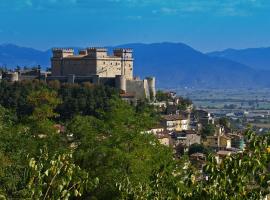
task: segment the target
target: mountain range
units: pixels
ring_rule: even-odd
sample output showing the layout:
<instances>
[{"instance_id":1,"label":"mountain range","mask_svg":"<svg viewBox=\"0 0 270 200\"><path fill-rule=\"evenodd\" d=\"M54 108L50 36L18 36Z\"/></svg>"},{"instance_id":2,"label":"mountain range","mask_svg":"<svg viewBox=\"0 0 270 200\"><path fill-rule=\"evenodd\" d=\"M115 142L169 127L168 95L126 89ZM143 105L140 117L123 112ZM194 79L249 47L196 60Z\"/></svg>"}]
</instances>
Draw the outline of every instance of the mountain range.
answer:
<instances>
[{"instance_id":1,"label":"mountain range","mask_svg":"<svg viewBox=\"0 0 270 200\"><path fill-rule=\"evenodd\" d=\"M134 74L142 77L151 75L156 77L158 87L167 88L187 87L206 88L249 88L270 87L270 64L270 48L247 49L239 50L228 49L224 51L205 53L200 52L185 44L181 43L171 43L166 42L162 43L144 44L137 43L121 45L112 47L108 47L110 52L114 48L133 48L135 61ZM33 66L40 65L45 68L50 66L50 62L51 50L42 51L31 48L21 47L11 44L0 45L0 65L5 65L9 67L22 66Z\"/></svg>"},{"instance_id":2,"label":"mountain range","mask_svg":"<svg viewBox=\"0 0 270 200\"><path fill-rule=\"evenodd\" d=\"M207 55L217 57L229 59L246 65L251 67L255 69L264 70L270 70L270 47L266 48L252 48L236 50L237 49L227 49L223 51L217 51L208 53Z\"/></svg>"}]
</instances>

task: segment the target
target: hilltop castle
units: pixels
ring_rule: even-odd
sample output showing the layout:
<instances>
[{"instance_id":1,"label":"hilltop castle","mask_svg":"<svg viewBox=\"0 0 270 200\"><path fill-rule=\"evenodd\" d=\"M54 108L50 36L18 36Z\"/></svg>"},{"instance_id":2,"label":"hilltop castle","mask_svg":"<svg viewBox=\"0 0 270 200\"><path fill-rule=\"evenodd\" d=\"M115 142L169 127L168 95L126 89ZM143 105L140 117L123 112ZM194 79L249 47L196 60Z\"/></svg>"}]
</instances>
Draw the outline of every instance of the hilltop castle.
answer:
<instances>
[{"instance_id":1,"label":"hilltop castle","mask_svg":"<svg viewBox=\"0 0 270 200\"><path fill-rule=\"evenodd\" d=\"M133 76L133 53L132 49L113 49L113 55L108 55L108 50L105 48L89 48L82 50L80 50L78 54L74 54L74 49L66 49L56 48L52 50L53 55L51 59L52 75L45 78L48 80L58 80L64 82L68 82L72 83L77 82L90 82L96 84L101 84L110 85L119 89L128 96L132 95L137 98L146 98L150 99L151 97L155 98L156 91L155 88L155 77L149 77L141 80Z\"/></svg>"}]
</instances>

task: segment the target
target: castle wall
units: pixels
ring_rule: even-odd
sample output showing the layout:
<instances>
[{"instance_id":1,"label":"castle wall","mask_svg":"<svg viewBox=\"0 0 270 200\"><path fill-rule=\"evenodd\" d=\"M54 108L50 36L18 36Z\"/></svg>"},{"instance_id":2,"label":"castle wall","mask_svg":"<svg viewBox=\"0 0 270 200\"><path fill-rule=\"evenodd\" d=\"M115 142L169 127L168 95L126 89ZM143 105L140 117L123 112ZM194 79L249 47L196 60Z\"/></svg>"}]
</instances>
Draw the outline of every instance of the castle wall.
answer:
<instances>
[{"instance_id":1,"label":"castle wall","mask_svg":"<svg viewBox=\"0 0 270 200\"><path fill-rule=\"evenodd\" d=\"M91 75L96 74L96 60L92 59L76 58L65 58L67 59L63 59L61 69L61 75L65 75L64 76L71 74L75 74L77 76L87 76Z\"/></svg>"},{"instance_id":2,"label":"castle wall","mask_svg":"<svg viewBox=\"0 0 270 200\"><path fill-rule=\"evenodd\" d=\"M51 60L52 70L52 74L55 76L61 76L61 75L62 59L56 58L52 58Z\"/></svg>"},{"instance_id":3,"label":"castle wall","mask_svg":"<svg viewBox=\"0 0 270 200\"><path fill-rule=\"evenodd\" d=\"M146 79L148 83L149 93L150 97L154 100L156 96L156 90L155 81L155 77L147 77Z\"/></svg>"},{"instance_id":4,"label":"castle wall","mask_svg":"<svg viewBox=\"0 0 270 200\"><path fill-rule=\"evenodd\" d=\"M66 76L70 74L73 74L77 76L81 76L98 75L101 77L114 77L118 75L125 75L126 79L133 79L133 65L132 50L119 49L114 52L114 56L108 56L107 49L103 48L89 48L86 50L80 50L79 55L74 55L74 51L71 49L53 49L53 56L51 60L52 66L52 76Z\"/></svg>"},{"instance_id":5,"label":"castle wall","mask_svg":"<svg viewBox=\"0 0 270 200\"><path fill-rule=\"evenodd\" d=\"M136 98L141 99L147 98L146 97L145 88L145 82L141 80L126 80L126 92L129 93L135 93Z\"/></svg>"},{"instance_id":6,"label":"castle wall","mask_svg":"<svg viewBox=\"0 0 270 200\"><path fill-rule=\"evenodd\" d=\"M47 80L55 80L74 82L78 83L83 82L90 82L95 84L99 84L110 85L115 87L126 92L126 93L135 94L136 99L142 99L146 98L150 99L151 95L155 96L155 79L151 77L143 80L135 79L133 77L133 58L132 53L134 52L130 49L115 49L113 52L113 56L109 56L106 48L88 48L85 50L80 50L78 55L74 55L74 49L53 49L53 56L51 60L52 64L52 76L47 78Z\"/></svg>"},{"instance_id":7,"label":"castle wall","mask_svg":"<svg viewBox=\"0 0 270 200\"><path fill-rule=\"evenodd\" d=\"M117 75L121 75L121 59L119 58L105 58L101 59L98 59L97 62L97 74L101 77L115 77Z\"/></svg>"},{"instance_id":8,"label":"castle wall","mask_svg":"<svg viewBox=\"0 0 270 200\"><path fill-rule=\"evenodd\" d=\"M127 86L126 88L127 82L125 76L119 75L115 77L115 84L116 88L117 88L125 92L126 92Z\"/></svg>"}]
</instances>

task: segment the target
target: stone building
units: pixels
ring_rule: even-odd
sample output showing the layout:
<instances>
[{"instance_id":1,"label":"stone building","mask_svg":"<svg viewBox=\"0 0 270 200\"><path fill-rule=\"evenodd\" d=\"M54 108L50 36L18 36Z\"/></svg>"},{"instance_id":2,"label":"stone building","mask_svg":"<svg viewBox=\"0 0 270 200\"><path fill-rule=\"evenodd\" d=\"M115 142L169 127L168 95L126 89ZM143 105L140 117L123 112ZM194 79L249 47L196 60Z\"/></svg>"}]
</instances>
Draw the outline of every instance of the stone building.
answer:
<instances>
[{"instance_id":1,"label":"stone building","mask_svg":"<svg viewBox=\"0 0 270 200\"><path fill-rule=\"evenodd\" d=\"M70 74L73 74L77 76L86 76L97 75L100 77L114 77L118 75L122 75L128 80L133 80L133 64L132 49L115 49L112 56L108 55L108 50L105 48L88 48L85 50L80 50L78 55L74 55L74 49L53 49L53 57L51 58L52 68L52 76L66 76Z\"/></svg>"},{"instance_id":2,"label":"stone building","mask_svg":"<svg viewBox=\"0 0 270 200\"><path fill-rule=\"evenodd\" d=\"M189 128L189 116L187 115L164 115L163 117L162 115L161 123L165 128L166 126L166 130L173 131L177 131L188 130Z\"/></svg>"},{"instance_id":3,"label":"stone building","mask_svg":"<svg viewBox=\"0 0 270 200\"><path fill-rule=\"evenodd\" d=\"M184 130L182 131L176 131L172 133L172 137L174 140L174 146L176 146L180 144L186 147L190 147L193 144L201 144L201 135L194 131L188 130Z\"/></svg>"},{"instance_id":4,"label":"stone building","mask_svg":"<svg viewBox=\"0 0 270 200\"><path fill-rule=\"evenodd\" d=\"M155 97L156 92L155 87L155 77L149 77L141 80L133 76L133 53L132 49L113 49L113 55L109 55L107 48L89 48L82 50L77 54L74 53L74 49L63 49L57 48L52 50L53 55L51 59L52 75L45 80L58 80L64 82L68 82L72 83L77 82L90 82L96 84L107 84L116 87L125 93L134 94L136 98L146 98Z\"/></svg>"}]
</instances>

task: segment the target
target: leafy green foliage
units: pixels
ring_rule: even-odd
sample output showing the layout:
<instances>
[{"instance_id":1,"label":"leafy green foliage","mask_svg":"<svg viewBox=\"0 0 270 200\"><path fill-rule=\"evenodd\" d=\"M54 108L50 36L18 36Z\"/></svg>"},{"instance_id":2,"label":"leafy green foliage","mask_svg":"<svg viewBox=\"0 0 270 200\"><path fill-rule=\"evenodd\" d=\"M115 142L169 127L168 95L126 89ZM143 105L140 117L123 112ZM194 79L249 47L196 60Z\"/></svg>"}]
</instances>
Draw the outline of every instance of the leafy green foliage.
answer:
<instances>
[{"instance_id":1,"label":"leafy green foliage","mask_svg":"<svg viewBox=\"0 0 270 200\"><path fill-rule=\"evenodd\" d=\"M151 121L149 117L146 113L142 112L137 113L134 108L118 99L112 99L109 104L107 109L99 114L99 119L92 117L85 117L79 116L73 119L68 126L68 131L73 134L75 140L78 144L75 155L78 164L84 169L90 172L90 176L98 176L100 180L100 186L95 191L95 195L102 199L118 199L119 192L115 184L128 177L133 181L134 186L139 183L149 182L152 171L160 167L161 164L165 165L173 161L173 157L167 155L172 155L172 151L165 147L161 146L157 140L151 135L141 133L146 129Z\"/></svg>"},{"instance_id":2,"label":"leafy green foliage","mask_svg":"<svg viewBox=\"0 0 270 200\"><path fill-rule=\"evenodd\" d=\"M246 132L247 147L243 152L226 157L218 164L215 156L210 153L202 171L198 170L189 160L187 154L176 160L173 150L160 144L155 137L144 132L157 122L159 116L154 109L145 102L141 102L136 106L132 106L120 100L113 89L94 86L90 84L74 85L55 83L47 84L35 81L31 82L9 83L1 82L0 117L0 199L130 199L193 199L233 200L244 199L261 199L270 193L269 186L270 175L269 171L270 155L270 135L257 135L251 131ZM204 128L203 132L204 136L214 134L215 128L211 125ZM201 146L193 145L188 152L206 152ZM57 122L65 127L64 131L58 133L54 127Z\"/></svg>"},{"instance_id":3,"label":"leafy green foliage","mask_svg":"<svg viewBox=\"0 0 270 200\"><path fill-rule=\"evenodd\" d=\"M159 89L156 93L156 100L160 102L162 101L166 101L170 100L170 99L167 93L164 92L160 90Z\"/></svg>"},{"instance_id":4,"label":"leafy green foliage","mask_svg":"<svg viewBox=\"0 0 270 200\"><path fill-rule=\"evenodd\" d=\"M80 167L75 165L72 160L72 153L66 154L55 155L50 159L46 150L41 152L40 156L36 159L32 157L29 162L29 180L27 186L27 191L31 197L31 199L68 199L76 197L82 196L85 190L90 190L95 187L98 183L97 177L90 182L87 172L83 171Z\"/></svg>"},{"instance_id":5,"label":"leafy green foliage","mask_svg":"<svg viewBox=\"0 0 270 200\"><path fill-rule=\"evenodd\" d=\"M211 124L209 124L205 125L202 129L201 134L203 138L206 138L207 136L211 136L215 134L215 125Z\"/></svg>"},{"instance_id":6,"label":"leafy green foliage","mask_svg":"<svg viewBox=\"0 0 270 200\"><path fill-rule=\"evenodd\" d=\"M192 144L189 148L188 154L190 155L196 153L202 153L207 155L208 154L212 151L211 150L201 144L194 143L196 144Z\"/></svg>"}]
</instances>

